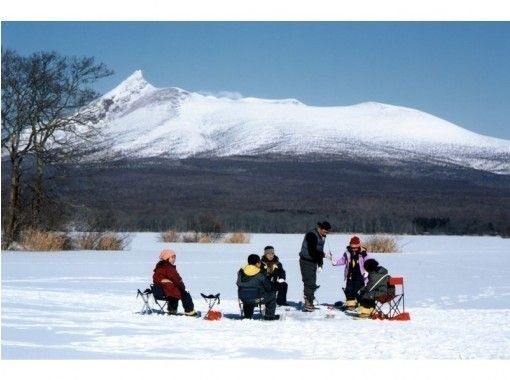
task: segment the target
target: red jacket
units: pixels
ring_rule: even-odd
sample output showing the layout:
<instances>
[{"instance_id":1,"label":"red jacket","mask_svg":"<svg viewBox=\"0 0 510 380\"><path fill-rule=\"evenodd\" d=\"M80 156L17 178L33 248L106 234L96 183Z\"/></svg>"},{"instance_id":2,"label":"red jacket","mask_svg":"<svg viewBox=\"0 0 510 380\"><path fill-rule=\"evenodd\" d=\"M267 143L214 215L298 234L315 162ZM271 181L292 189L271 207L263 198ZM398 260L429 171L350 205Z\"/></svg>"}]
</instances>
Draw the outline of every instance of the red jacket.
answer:
<instances>
[{"instance_id":1,"label":"red jacket","mask_svg":"<svg viewBox=\"0 0 510 380\"><path fill-rule=\"evenodd\" d=\"M167 297L171 297L181 299L181 293L185 290L185 286L180 276L177 271L175 266L171 264L167 261L159 261L156 266L154 270L153 279L153 284L162 286L164 292ZM163 279L167 279L172 282L162 282Z\"/></svg>"}]
</instances>

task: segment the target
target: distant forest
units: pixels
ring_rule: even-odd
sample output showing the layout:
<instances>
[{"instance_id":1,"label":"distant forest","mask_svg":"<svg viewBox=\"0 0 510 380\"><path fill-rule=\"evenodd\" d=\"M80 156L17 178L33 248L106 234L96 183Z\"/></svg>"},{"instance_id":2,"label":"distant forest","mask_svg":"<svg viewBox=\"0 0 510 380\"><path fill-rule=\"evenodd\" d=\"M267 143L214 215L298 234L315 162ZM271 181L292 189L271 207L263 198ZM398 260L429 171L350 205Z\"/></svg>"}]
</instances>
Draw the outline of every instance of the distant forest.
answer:
<instances>
[{"instance_id":1,"label":"distant forest","mask_svg":"<svg viewBox=\"0 0 510 380\"><path fill-rule=\"evenodd\" d=\"M54 167L47 171L45 184L46 206L42 220L46 229L84 229L130 231L162 231L170 229L181 231L226 232L301 233L312 227L320 220L329 220L336 232L411 234L481 234L510 236L510 177L465 168L432 166L417 162L405 164L381 164L337 159L321 160L311 158L253 157L235 157L219 159L196 158L181 160L155 159L117 161L99 165L71 165ZM2 162L2 217L5 209L8 162ZM23 208L28 216L30 212L30 188L24 190Z\"/></svg>"}]
</instances>

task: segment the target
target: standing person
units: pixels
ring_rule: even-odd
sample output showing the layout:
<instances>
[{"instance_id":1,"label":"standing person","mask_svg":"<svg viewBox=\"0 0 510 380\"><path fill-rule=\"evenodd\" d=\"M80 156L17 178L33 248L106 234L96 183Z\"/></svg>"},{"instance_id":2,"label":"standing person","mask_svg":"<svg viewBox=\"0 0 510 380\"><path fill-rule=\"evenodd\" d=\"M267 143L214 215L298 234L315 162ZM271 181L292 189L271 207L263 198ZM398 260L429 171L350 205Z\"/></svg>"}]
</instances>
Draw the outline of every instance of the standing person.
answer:
<instances>
[{"instance_id":1,"label":"standing person","mask_svg":"<svg viewBox=\"0 0 510 380\"><path fill-rule=\"evenodd\" d=\"M173 315L177 314L178 305L178 301L181 300L186 316L197 316L198 314L194 309L194 305L190 294L186 290L181 277L177 271L175 263L176 261L176 252L169 249L164 249L159 256L160 261L156 265L153 276L153 283L162 287L165 295L168 299L168 314Z\"/></svg>"},{"instance_id":2,"label":"standing person","mask_svg":"<svg viewBox=\"0 0 510 380\"><path fill-rule=\"evenodd\" d=\"M324 254L324 245L326 237L331 229L330 223L326 221L318 223L316 228L306 234L303 240L301 250L299 254L300 260L299 260L304 290L304 311L314 311L315 309L313 302L315 298L314 293L320 287L316 284L317 278L317 272L322 270Z\"/></svg>"},{"instance_id":3,"label":"standing person","mask_svg":"<svg viewBox=\"0 0 510 380\"><path fill-rule=\"evenodd\" d=\"M369 257L365 248L361 246L361 242L358 236L353 236L350 240L350 242L345 251L340 259L335 262L332 260L332 266L345 266L344 273L345 288L343 288L346 299L344 307L349 310L354 310L357 306L356 296L358 292L368 281L368 274L364 267L364 263Z\"/></svg>"},{"instance_id":4,"label":"standing person","mask_svg":"<svg viewBox=\"0 0 510 380\"><path fill-rule=\"evenodd\" d=\"M244 314L245 318L251 318L253 314L254 304L250 301L255 301L252 299L243 299L241 295L244 290L256 290L256 294L261 297L263 305L265 303L265 320L277 320L281 316L275 315L276 305L276 297L269 280L261 270L261 261L259 256L255 254L250 254L248 257L248 264L239 270L236 283L238 287L240 298L243 303Z\"/></svg>"},{"instance_id":5,"label":"standing person","mask_svg":"<svg viewBox=\"0 0 510 380\"><path fill-rule=\"evenodd\" d=\"M286 281L286 273L283 266L279 260L278 256L275 255L273 246L266 246L264 249L264 253L261 259L262 264L267 277L270 281L273 288L277 293L276 301L278 306L284 306L288 305L286 297L287 295L288 285Z\"/></svg>"},{"instance_id":6,"label":"standing person","mask_svg":"<svg viewBox=\"0 0 510 380\"><path fill-rule=\"evenodd\" d=\"M368 281L366 285L360 289L359 294L357 298L359 302L359 316L363 318L367 318L371 316L375 307L375 301L377 297L388 294L394 295L395 292L394 287L388 287L388 281L389 277L387 269L379 265L379 263L374 259L367 259L364 264L364 268L368 273Z\"/></svg>"}]
</instances>

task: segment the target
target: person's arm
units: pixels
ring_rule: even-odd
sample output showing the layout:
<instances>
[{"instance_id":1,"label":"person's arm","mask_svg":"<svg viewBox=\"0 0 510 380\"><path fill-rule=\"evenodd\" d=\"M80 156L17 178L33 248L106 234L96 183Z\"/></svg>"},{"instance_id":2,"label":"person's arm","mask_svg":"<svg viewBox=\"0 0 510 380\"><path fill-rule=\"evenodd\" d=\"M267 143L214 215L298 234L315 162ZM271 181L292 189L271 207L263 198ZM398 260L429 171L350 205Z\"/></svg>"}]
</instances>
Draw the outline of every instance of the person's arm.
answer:
<instances>
[{"instance_id":1,"label":"person's arm","mask_svg":"<svg viewBox=\"0 0 510 380\"><path fill-rule=\"evenodd\" d=\"M367 299L375 299L375 296L377 292L377 288L378 288L382 281L386 281L385 277L387 277L384 275L373 274L369 276L368 282L366 286L362 288L363 292L364 293L359 293L361 294Z\"/></svg>"},{"instance_id":2,"label":"person's arm","mask_svg":"<svg viewBox=\"0 0 510 380\"><path fill-rule=\"evenodd\" d=\"M347 261L347 256L345 252L344 252L341 257L337 260L335 261L337 262L332 262L332 265L335 266L339 266L346 265Z\"/></svg>"},{"instance_id":3,"label":"person's arm","mask_svg":"<svg viewBox=\"0 0 510 380\"><path fill-rule=\"evenodd\" d=\"M171 270L170 273L169 279L173 284L174 286L183 291L185 290L185 285L181 277L176 270Z\"/></svg>"},{"instance_id":4,"label":"person's arm","mask_svg":"<svg viewBox=\"0 0 510 380\"><path fill-rule=\"evenodd\" d=\"M280 279L286 280L286 274L285 270L284 270L282 265L281 262L277 265L279 265L279 275L278 275Z\"/></svg>"},{"instance_id":5,"label":"person's arm","mask_svg":"<svg viewBox=\"0 0 510 380\"><path fill-rule=\"evenodd\" d=\"M265 291L269 291L273 290L272 287L271 283L266 276L263 275L261 276L260 277L261 280L260 280Z\"/></svg>"}]
</instances>

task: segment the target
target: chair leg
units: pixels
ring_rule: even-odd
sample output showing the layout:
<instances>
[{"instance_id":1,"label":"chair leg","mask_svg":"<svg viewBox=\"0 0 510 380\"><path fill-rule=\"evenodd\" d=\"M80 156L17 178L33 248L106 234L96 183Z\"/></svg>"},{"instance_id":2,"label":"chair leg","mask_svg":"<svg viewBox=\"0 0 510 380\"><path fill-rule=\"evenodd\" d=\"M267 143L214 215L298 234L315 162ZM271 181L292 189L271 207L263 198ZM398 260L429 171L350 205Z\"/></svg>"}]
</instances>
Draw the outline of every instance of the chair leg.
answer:
<instances>
[{"instance_id":1,"label":"chair leg","mask_svg":"<svg viewBox=\"0 0 510 380\"><path fill-rule=\"evenodd\" d=\"M241 318L244 318L244 314L243 305L242 301L239 299L238 298L238 303L240 311Z\"/></svg>"},{"instance_id":2,"label":"chair leg","mask_svg":"<svg viewBox=\"0 0 510 380\"><path fill-rule=\"evenodd\" d=\"M158 301L159 300L154 299L155 301L155 302L160 309L161 310L157 313L164 314L166 314L165 308L167 305L167 301L164 301L162 306Z\"/></svg>"},{"instance_id":3,"label":"chair leg","mask_svg":"<svg viewBox=\"0 0 510 380\"><path fill-rule=\"evenodd\" d=\"M142 297L144 304L142 311L142 314L148 313L146 314L152 314L152 309L149 304L149 299L148 295L142 295Z\"/></svg>"},{"instance_id":4,"label":"chair leg","mask_svg":"<svg viewBox=\"0 0 510 380\"><path fill-rule=\"evenodd\" d=\"M139 296L142 298L143 304L140 314L151 314L152 312L152 310L149 303L149 293L141 292L138 288L137 293L137 297Z\"/></svg>"}]
</instances>

